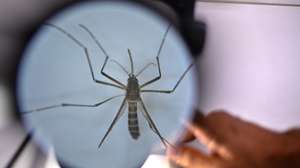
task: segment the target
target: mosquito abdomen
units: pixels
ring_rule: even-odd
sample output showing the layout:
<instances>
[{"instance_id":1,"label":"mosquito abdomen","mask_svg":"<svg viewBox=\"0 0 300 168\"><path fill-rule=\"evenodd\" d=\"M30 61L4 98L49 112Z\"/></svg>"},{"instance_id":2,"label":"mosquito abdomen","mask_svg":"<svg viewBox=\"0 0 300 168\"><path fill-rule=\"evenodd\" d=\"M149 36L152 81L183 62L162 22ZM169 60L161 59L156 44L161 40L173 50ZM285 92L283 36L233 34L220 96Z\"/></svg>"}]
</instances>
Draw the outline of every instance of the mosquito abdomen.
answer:
<instances>
[{"instance_id":1,"label":"mosquito abdomen","mask_svg":"<svg viewBox=\"0 0 300 168\"><path fill-rule=\"evenodd\" d=\"M138 122L137 107L137 102L128 102L128 129L130 134L132 138L136 140L137 139L139 138L140 134Z\"/></svg>"}]
</instances>

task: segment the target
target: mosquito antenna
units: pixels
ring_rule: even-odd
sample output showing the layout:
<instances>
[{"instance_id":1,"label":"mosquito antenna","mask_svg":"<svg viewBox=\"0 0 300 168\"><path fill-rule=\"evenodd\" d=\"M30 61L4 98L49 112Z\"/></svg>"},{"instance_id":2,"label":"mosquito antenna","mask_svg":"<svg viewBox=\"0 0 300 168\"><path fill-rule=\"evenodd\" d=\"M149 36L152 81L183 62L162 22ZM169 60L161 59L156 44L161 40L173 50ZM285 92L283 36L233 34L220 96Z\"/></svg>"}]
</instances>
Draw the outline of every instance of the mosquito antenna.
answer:
<instances>
[{"instance_id":1,"label":"mosquito antenna","mask_svg":"<svg viewBox=\"0 0 300 168\"><path fill-rule=\"evenodd\" d=\"M121 67L124 72L128 75L129 75L129 73L124 66L117 61L118 60L110 59L110 61L114 62L116 64Z\"/></svg>"},{"instance_id":2,"label":"mosquito antenna","mask_svg":"<svg viewBox=\"0 0 300 168\"><path fill-rule=\"evenodd\" d=\"M137 78L144 70L145 70L152 65L155 66L155 64L151 62L152 63L149 63L142 68L136 75Z\"/></svg>"},{"instance_id":3,"label":"mosquito antenna","mask_svg":"<svg viewBox=\"0 0 300 168\"><path fill-rule=\"evenodd\" d=\"M132 56L130 49L128 49L129 59L130 57L131 70L131 74L134 74L134 68Z\"/></svg>"},{"instance_id":4,"label":"mosquito antenna","mask_svg":"<svg viewBox=\"0 0 300 168\"><path fill-rule=\"evenodd\" d=\"M80 27L87 32L97 45L107 58L108 57L109 57L107 53L102 45L97 39L93 33L85 26L81 24L79 24Z\"/></svg>"},{"instance_id":5,"label":"mosquito antenna","mask_svg":"<svg viewBox=\"0 0 300 168\"><path fill-rule=\"evenodd\" d=\"M164 33L163 38L160 45L158 52L156 57L158 58L159 57L163 46L165 42L166 37L171 27L171 23L170 23L167 28L166 32Z\"/></svg>"},{"instance_id":6,"label":"mosquito antenna","mask_svg":"<svg viewBox=\"0 0 300 168\"><path fill-rule=\"evenodd\" d=\"M256 5L273 6L279 6L296 7L300 7L300 4L295 4L279 3L263 2L258 2L242 1L229 1L225 0L227 1L221 0L197 0L198 2L215 3L233 4L239 4L252 5Z\"/></svg>"}]
</instances>

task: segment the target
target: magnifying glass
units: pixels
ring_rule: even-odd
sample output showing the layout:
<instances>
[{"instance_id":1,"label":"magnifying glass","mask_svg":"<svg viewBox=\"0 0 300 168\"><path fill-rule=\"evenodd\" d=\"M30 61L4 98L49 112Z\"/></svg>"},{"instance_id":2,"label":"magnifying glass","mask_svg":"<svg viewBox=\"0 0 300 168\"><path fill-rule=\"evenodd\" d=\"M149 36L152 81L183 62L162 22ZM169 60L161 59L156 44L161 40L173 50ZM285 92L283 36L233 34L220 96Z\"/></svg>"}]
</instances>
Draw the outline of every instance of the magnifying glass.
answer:
<instances>
[{"instance_id":1,"label":"magnifying glass","mask_svg":"<svg viewBox=\"0 0 300 168\"><path fill-rule=\"evenodd\" d=\"M76 4L63 10L49 18L40 28L31 39L19 63L16 84L16 94L18 107L20 115L27 130L31 131L36 142L46 151L53 147L61 167L125 167L131 168L140 167L150 153L163 154L167 148L173 146L175 137L182 131L182 121L188 119L197 101L197 81L195 73L195 63L190 50L183 38L176 23L139 3L119 1L91 1Z\"/></svg>"}]
</instances>

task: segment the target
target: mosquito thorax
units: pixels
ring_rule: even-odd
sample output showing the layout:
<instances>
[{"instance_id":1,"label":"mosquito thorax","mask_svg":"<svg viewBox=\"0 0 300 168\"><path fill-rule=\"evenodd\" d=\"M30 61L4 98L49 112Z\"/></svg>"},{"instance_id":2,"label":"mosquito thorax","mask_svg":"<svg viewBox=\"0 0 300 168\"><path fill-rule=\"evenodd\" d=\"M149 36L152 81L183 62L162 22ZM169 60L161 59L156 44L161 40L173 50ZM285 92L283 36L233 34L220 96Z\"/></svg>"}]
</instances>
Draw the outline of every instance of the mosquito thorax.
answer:
<instances>
[{"instance_id":1,"label":"mosquito thorax","mask_svg":"<svg viewBox=\"0 0 300 168\"><path fill-rule=\"evenodd\" d=\"M127 86L127 90L126 94L127 100L136 101L138 100L140 96L140 92L138 80L135 75L131 74L130 73L128 80Z\"/></svg>"}]
</instances>

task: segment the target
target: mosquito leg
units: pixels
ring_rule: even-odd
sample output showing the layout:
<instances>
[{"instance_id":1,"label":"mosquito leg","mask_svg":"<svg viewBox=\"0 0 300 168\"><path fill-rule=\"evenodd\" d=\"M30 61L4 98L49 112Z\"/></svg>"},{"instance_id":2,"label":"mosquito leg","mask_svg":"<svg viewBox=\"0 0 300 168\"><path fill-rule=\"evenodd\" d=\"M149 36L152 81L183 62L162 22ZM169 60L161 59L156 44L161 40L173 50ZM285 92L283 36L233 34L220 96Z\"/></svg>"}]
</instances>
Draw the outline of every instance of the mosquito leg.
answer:
<instances>
[{"instance_id":1,"label":"mosquito leg","mask_svg":"<svg viewBox=\"0 0 300 168\"><path fill-rule=\"evenodd\" d=\"M101 105L109 101L118 97L125 96L123 95L118 95L111 97L107 99L105 99L105 100L95 104L80 104L64 103L60 103L62 104L48 106L35 109L23 112L22 111L22 115L28 114L36 112L39 112L51 109L63 107L96 107Z\"/></svg>"},{"instance_id":2,"label":"mosquito leg","mask_svg":"<svg viewBox=\"0 0 300 168\"><path fill-rule=\"evenodd\" d=\"M101 74L110 80L123 87L124 88L126 88L126 86L119 81L112 77L106 73L105 74L104 69L106 65L109 58L109 56L102 45L101 44L90 30L85 26L81 24L79 24L80 27L88 33L90 37L94 40L97 45L103 53L105 56L105 60L103 65L101 69Z\"/></svg>"},{"instance_id":3,"label":"mosquito leg","mask_svg":"<svg viewBox=\"0 0 300 168\"><path fill-rule=\"evenodd\" d=\"M171 24L169 24L165 33L164 34L163 38L160 45L156 58L156 60L158 67L158 71L159 75L151 80L150 80L146 82L140 86L140 89L152 83L153 83L161 78L161 70L159 58L161 51L165 42L166 37L171 27Z\"/></svg>"},{"instance_id":4,"label":"mosquito leg","mask_svg":"<svg viewBox=\"0 0 300 168\"><path fill-rule=\"evenodd\" d=\"M151 117L146 108L141 98L140 102L142 106L143 110L142 109L143 113L143 114L147 121L151 129L160 139L163 144L164 144L165 148L169 147L167 145L173 146L160 134L160 133Z\"/></svg>"},{"instance_id":5,"label":"mosquito leg","mask_svg":"<svg viewBox=\"0 0 300 168\"><path fill-rule=\"evenodd\" d=\"M137 78L140 74L141 74L149 67L152 65L153 66L155 66L155 64L151 62L152 63L149 63L142 68L136 75Z\"/></svg>"},{"instance_id":6,"label":"mosquito leg","mask_svg":"<svg viewBox=\"0 0 300 168\"><path fill-rule=\"evenodd\" d=\"M95 82L105 84L110 85L123 89L123 90L126 89L126 86L120 82L116 82L117 84L118 85L102 81L96 80L95 81L94 73L92 67L91 62L88 51L86 48L85 51L89 65L91 74L92 74L92 77ZM105 64L106 66L107 60L108 59L106 59L103 65L101 72L102 72L102 69L103 71Z\"/></svg>"},{"instance_id":7,"label":"mosquito leg","mask_svg":"<svg viewBox=\"0 0 300 168\"><path fill-rule=\"evenodd\" d=\"M151 123L149 121L146 114L145 114L145 112L142 112L142 114L147 121L148 125L152 131L154 129ZM142 109L144 111L144 109L143 106L141 105L142 106ZM140 103L141 104L141 103Z\"/></svg>"},{"instance_id":8,"label":"mosquito leg","mask_svg":"<svg viewBox=\"0 0 300 168\"><path fill-rule=\"evenodd\" d=\"M98 146L99 149L102 145L104 141L108 135L111 131L113 127L118 120L122 115L124 113L124 109L126 108L124 108L126 104L126 99L125 97L118 111L111 124L106 132L104 136L100 142Z\"/></svg>"},{"instance_id":9,"label":"mosquito leg","mask_svg":"<svg viewBox=\"0 0 300 168\"><path fill-rule=\"evenodd\" d=\"M161 70L160 66L159 57L156 57L156 63L157 61L159 75L151 80L150 80L147 82L146 82L140 86L140 89L152 83L153 83L161 78Z\"/></svg>"},{"instance_id":10,"label":"mosquito leg","mask_svg":"<svg viewBox=\"0 0 300 168\"><path fill-rule=\"evenodd\" d=\"M170 146L174 148L175 148L175 146L169 142L169 141L164 138L163 137L163 141L165 142L164 145L166 149L169 145ZM158 135L159 134L158 130L153 127L153 126L149 124L150 125L150 129L156 134Z\"/></svg>"},{"instance_id":11,"label":"mosquito leg","mask_svg":"<svg viewBox=\"0 0 300 168\"><path fill-rule=\"evenodd\" d=\"M129 75L129 73L124 66L117 61L118 60L110 59L110 61L116 64L128 75Z\"/></svg>"},{"instance_id":12,"label":"mosquito leg","mask_svg":"<svg viewBox=\"0 0 300 168\"><path fill-rule=\"evenodd\" d=\"M87 47L84 45L72 35L62 28L50 23L45 23L46 26L49 26L54 28L59 31L65 35L81 48L83 49L87 59L92 79L95 83L97 83L114 87L119 88L124 90L125 88L125 87L121 85L117 85L112 83L107 82L95 79L95 78L92 65L91 64L90 58Z\"/></svg>"},{"instance_id":13,"label":"mosquito leg","mask_svg":"<svg viewBox=\"0 0 300 168\"><path fill-rule=\"evenodd\" d=\"M119 86L120 84L123 88L127 88L126 87L124 84L110 76L106 73L105 74L104 69L106 65L109 58L110 57L106 57L103 65L101 69L101 74L112 81L118 84Z\"/></svg>"},{"instance_id":14,"label":"mosquito leg","mask_svg":"<svg viewBox=\"0 0 300 168\"><path fill-rule=\"evenodd\" d=\"M194 64L195 63L190 64L189 66L180 77L178 81L176 83L174 87L170 90L141 90L141 92L145 92L144 93L146 92L159 93L164 93L169 94L175 91L178 86L183 79L184 77L187 73L192 67Z\"/></svg>"}]
</instances>

